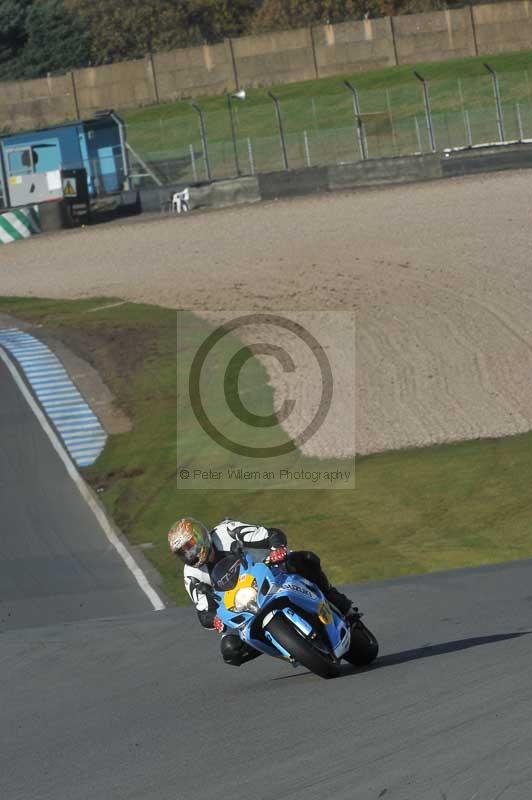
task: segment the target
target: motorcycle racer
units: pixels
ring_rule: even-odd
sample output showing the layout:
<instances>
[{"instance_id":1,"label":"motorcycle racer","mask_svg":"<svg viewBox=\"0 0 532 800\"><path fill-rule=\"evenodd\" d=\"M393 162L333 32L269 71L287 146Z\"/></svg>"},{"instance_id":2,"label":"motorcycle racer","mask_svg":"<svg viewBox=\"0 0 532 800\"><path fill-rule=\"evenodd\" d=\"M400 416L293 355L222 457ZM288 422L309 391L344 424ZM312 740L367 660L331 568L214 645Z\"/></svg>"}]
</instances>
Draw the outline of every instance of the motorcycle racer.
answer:
<instances>
[{"instance_id":1,"label":"motorcycle racer","mask_svg":"<svg viewBox=\"0 0 532 800\"><path fill-rule=\"evenodd\" d=\"M321 566L320 558L312 551L288 551L286 534L278 528L246 523L226 518L210 530L200 521L188 517L177 520L168 533L168 541L171 551L183 561L185 588L196 608L201 625L206 628L215 629L224 634L221 641L221 651L224 662L231 665L238 666L260 655L258 651L244 643L236 633L224 631L223 624L216 614L216 605L211 579L212 570L220 560L230 554L235 543L239 543L246 550L252 550L255 559L268 557L270 564L285 564L288 572L296 573L316 584L326 597L344 616L348 622L356 618L358 610L349 598L331 585Z\"/></svg>"}]
</instances>

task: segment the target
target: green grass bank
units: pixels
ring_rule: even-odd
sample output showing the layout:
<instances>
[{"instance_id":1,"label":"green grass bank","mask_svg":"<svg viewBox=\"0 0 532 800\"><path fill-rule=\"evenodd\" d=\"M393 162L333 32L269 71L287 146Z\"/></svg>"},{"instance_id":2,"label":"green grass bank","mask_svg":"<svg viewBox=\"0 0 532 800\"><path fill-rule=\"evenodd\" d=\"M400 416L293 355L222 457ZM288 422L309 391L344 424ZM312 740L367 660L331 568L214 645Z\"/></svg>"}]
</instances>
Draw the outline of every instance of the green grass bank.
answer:
<instances>
[{"instance_id":1,"label":"green grass bank","mask_svg":"<svg viewBox=\"0 0 532 800\"><path fill-rule=\"evenodd\" d=\"M177 387L186 379L177 357L176 312L161 308L127 303L109 308L100 308L114 301L100 298L71 301L7 298L0 300L0 311L36 324L61 340L97 368L134 425L131 432L112 436L98 462L84 473L110 514L134 545L150 545L144 552L162 574L166 593L179 603L185 599L181 580L166 544L165 531L177 516L190 513L212 525L225 515L282 526L288 531L292 548L311 548L320 553L333 581L343 583L532 557L532 434L381 454L357 459L355 490L295 489L244 491L177 489L177 450L196 447L193 433L177 442L176 427ZM243 375L248 400L253 407L274 411L264 369L255 361ZM203 336L210 330L204 321L190 315L190 327ZM228 411L220 406L218 422L225 424ZM203 452L203 458L218 458L215 449ZM304 459L309 468L316 467L317 459Z\"/></svg>"},{"instance_id":2,"label":"green grass bank","mask_svg":"<svg viewBox=\"0 0 532 800\"><path fill-rule=\"evenodd\" d=\"M415 69L428 80L438 147L466 145L469 133L475 143L494 141L498 134L492 79L483 64L487 61L498 72L507 140L519 138L520 126L528 136L532 136L532 51L480 56L382 69L273 87L272 91L280 99L290 167L355 159L359 157L354 127L352 97L342 81L349 79L357 87L371 156L402 154L430 149L425 122L422 87L414 75ZM190 151L194 153L194 166L198 179L204 177L205 168L199 134L198 116L187 100L124 112L130 144L146 159L157 162L177 160L168 171L174 179L194 179ZM250 89L244 102L233 101L239 157L243 171L280 169L282 165L277 123L274 106L265 89ZM234 174L230 122L225 96L201 97L199 102L204 112L211 164L216 178Z\"/></svg>"}]
</instances>

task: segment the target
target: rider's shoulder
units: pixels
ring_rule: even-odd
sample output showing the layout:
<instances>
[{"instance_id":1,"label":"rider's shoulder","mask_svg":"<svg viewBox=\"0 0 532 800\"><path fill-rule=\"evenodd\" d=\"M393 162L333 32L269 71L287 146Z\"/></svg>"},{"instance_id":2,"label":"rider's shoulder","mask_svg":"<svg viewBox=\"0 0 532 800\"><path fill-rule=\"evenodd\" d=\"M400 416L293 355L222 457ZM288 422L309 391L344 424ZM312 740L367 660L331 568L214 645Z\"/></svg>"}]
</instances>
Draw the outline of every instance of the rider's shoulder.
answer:
<instances>
[{"instance_id":1,"label":"rider's shoulder","mask_svg":"<svg viewBox=\"0 0 532 800\"><path fill-rule=\"evenodd\" d=\"M237 533L243 529L254 529L259 526L252 524L229 518L225 518L215 526L211 531L212 534L224 535L225 534L234 537Z\"/></svg>"},{"instance_id":2,"label":"rider's shoulder","mask_svg":"<svg viewBox=\"0 0 532 800\"><path fill-rule=\"evenodd\" d=\"M215 529L222 527L226 529L231 530L237 528L243 524L245 524L240 521L233 518L228 517L224 517L218 524L214 526L214 530Z\"/></svg>"},{"instance_id":3,"label":"rider's shoulder","mask_svg":"<svg viewBox=\"0 0 532 800\"><path fill-rule=\"evenodd\" d=\"M183 574L185 579L190 579L195 578L203 582L209 582L209 573L208 569L206 565L199 567L185 564L183 568Z\"/></svg>"}]
</instances>

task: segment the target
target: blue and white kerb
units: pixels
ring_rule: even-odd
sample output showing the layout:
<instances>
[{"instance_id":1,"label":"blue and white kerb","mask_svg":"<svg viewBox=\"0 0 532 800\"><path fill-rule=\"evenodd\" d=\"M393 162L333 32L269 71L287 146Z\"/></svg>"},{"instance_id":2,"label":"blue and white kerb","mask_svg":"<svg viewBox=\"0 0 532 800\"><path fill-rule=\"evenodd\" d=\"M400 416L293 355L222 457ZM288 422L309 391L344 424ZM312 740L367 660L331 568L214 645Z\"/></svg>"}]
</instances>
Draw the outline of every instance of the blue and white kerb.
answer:
<instances>
[{"instance_id":1,"label":"blue and white kerb","mask_svg":"<svg viewBox=\"0 0 532 800\"><path fill-rule=\"evenodd\" d=\"M5 348L18 362L41 405L61 437L68 452L78 467L86 467L94 463L104 448L107 439L107 435L96 415L84 400L59 360L43 342L28 333L14 329L0 329L0 346Z\"/></svg>"}]
</instances>

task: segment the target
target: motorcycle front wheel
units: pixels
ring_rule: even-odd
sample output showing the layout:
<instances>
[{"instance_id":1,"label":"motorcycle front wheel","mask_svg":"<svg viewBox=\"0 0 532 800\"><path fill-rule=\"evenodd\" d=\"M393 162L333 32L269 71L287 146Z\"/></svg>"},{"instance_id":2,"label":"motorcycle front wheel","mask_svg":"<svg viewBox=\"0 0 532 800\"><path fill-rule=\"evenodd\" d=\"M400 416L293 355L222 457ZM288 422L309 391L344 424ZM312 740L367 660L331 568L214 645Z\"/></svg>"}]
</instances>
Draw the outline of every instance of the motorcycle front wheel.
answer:
<instances>
[{"instance_id":1,"label":"motorcycle front wheel","mask_svg":"<svg viewBox=\"0 0 532 800\"><path fill-rule=\"evenodd\" d=\"M378 654L379 647L377 639L371 632L362 622L358 621L353 627L351 631L351 642L349 650L344 654L343 658L350 663L356 666L364 666L369 664L375 660Z\"/></svg>"},{"instance_id":2,"label":"motorcycle front wheel","mask_svg":"<svg viewBox=\"0 0 532 800\"><path fill-rule=\"evenodd\" d=\"M310 640L303 636L289 621L282 613L276 613L265 628L271 635L293 658L318 676L328 679L337 677L340 673L339 661L331 654L330 656L315 647Z\"/></svg>"}]
</instances>

